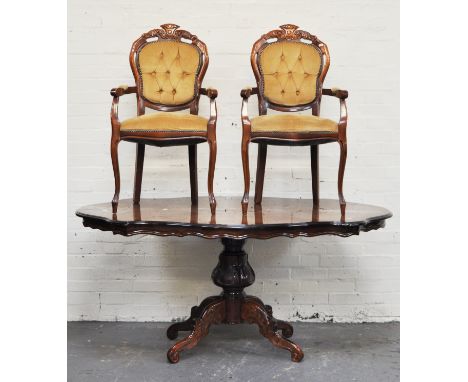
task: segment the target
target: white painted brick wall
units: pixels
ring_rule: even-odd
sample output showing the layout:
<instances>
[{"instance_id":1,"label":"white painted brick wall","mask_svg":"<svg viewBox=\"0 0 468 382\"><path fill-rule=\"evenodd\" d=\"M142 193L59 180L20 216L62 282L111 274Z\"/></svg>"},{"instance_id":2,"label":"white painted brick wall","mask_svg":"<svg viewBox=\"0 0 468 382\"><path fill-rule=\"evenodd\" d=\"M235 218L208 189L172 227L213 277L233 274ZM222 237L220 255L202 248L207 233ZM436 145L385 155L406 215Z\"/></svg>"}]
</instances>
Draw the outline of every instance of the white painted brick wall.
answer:
<instances>
[{"instance_id":1,"label":"white painted brick wall","mask_svg":"<svg viewBox=\"0 0 468 382\"><path fill-rule=\"evenodd\" d=\"M383 205L395 213L385 229L349 238L330 237L259 240L249 240L245 246L257 275L256 282L248 291L257 294L266 302L273 305L276 316L283 319L321 321L383 321L399 319L399 61L398 3L393 0L263 1L252 0L156 2L152 0L70 0L68 29L69 113L68 135L69 195L68 226L69 320L170 320L186 316L192 306L208 295L220 292L209 279L221 248L220 242L194 238L123 237L84 228L74 212L79 206L111 200L113 192L113 177L109 153L111 88L119 84L133 82L127 58L131 44L140 34L165 22L174 22L198 35L209 46L210 62L204 85L218 88L218 156L215 181L215 194L240 195L243 190L240 151L240 88L255 84L249 61L251 45L261 34L284 23L294 23L318 36L329 45L332 64L326 81L326 87L339 86L349 90L348 158L345 182L345 195L349 201ZM308 148L270 147L268 156L265 185L265 196L310 197L311 187ZM142 197L189 196L186 147L160 149L149 147L146 155ZM321 146L321 196L336 198L338 145ZM131 197L135 146L124 142L120 147L122 182L122 198ZM201 194L206 194L207 144L199 147L199 186ZM123 118L135 115L135 97L122 97L120 112ZM325 96L322 115L338 118L338 102ZM208 115L208 101L202 98L200 114ZM251 169L255 168L257 150L251 149ZM249 110L255 113L256 103L253 97Z\"/></svg>"}]
</instances>

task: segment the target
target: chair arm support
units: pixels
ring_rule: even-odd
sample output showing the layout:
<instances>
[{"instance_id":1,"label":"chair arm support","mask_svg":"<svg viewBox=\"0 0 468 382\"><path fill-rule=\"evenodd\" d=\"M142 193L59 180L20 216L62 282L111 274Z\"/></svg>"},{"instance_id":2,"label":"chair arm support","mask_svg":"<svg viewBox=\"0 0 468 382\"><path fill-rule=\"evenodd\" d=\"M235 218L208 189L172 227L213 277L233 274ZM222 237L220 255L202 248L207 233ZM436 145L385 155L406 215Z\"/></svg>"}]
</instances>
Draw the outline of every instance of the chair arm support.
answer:
<instances>
[{"instance_id":1,"label":"chair arm support","mask_svg":"<svg viewBox=\"0 0 468 382\"><path fill-rule=\"evenodd\" d=\"M111 89L110 93L113 97L110 116L111 118L111 122L113 134L117 136L119 133L120 126L120 122L118 117L118 113L119 97L123 95L128 94L137 93L137 87L135 86L130 87L126 85L120 85L117 87Z\"/></svg>"},{"instance_id":2,"label":"chair arm support","mask_svg":"<svg viewBox=\"0 0 468 382\"><path fill-rule=\"evenodd\" d=\"M208 122L208 136L215 140L216 134L217 110L216 99L218 95L218 90L213 88L210 87L206 88L200 88L200 95L206 95L210 100L210 114Z\"/></svg>"},{"instance_id":3,"label":"chair arm support","mask_svg":"<svg viewBox=\"0 0 468 382\"><path fill-rule=\"evenodd\" d=\"M347 107L345 99L340 99L340 119L338 125L340 130L341 129L346 129L347 125L348 118Z\"/></svg>"},{"instance_id":4,"label":"chair arm support","mask_svg":"<svg viewBox=\"0 0 468 382\"><path fill-rule=\"evenodd\" d=\"M330 89L322 89L322 94L324 95L333 96L343 100L348 98L348 91L337 88L332 88Z\"/></svg>"},{"instance_id":5,"label":"chair arm support","mask_svg":"<svg viewBox=\"0 0 468 382\"><path fill-rule=\"evenodd\" d=\"M207 88L200 88L200 94L208 96L211 100L213 100L217 98L218 94L218 90L210 87Z\"/></svg>"},{"instance_id":6,"label":"chair arm support","mask_svg":"<svg viewBox=\"0 0 468 382\"><path fill-rule=\"evenodd\" d=\"M118 87L111 89L110 93L113 97L110 116L111 117L112 135L118 136L120 129L120 122L118 117L118 113L119 97L126 94L131 94L137 92L137 87L135 86L130 87L126 85L119 85Z\"/></svg>"},{"instance_id":7,"label":"chair arm support","mask_svg":"<svg viewBox=\"0 0 468 382\"><path fill-rule=\"evenodd\" d=\"M338 123L338 134L342 140L346 140L346 131L348 118L346 102L345 100L348 98L348 91L336 88L332 88L330 89L322 89L322 94L335 97L340 100L340 119Z\"/></svg>"},{"instance_id":8,"label":"chair arm support","mask_svg":"<svg viewBox=\"0 0 468 382\"><path fill-rule=\"evenodd\" d=\"M249 87L245 87L245 88L241 90L240 94L242 98L241 117L242 126L243 130L243 136L247 137L250 136L251 124L251 122L248 115L248 101L249 97L253 94L258 94L258 88L256 87L253 88Z\"/></svg>"}]
</instances>

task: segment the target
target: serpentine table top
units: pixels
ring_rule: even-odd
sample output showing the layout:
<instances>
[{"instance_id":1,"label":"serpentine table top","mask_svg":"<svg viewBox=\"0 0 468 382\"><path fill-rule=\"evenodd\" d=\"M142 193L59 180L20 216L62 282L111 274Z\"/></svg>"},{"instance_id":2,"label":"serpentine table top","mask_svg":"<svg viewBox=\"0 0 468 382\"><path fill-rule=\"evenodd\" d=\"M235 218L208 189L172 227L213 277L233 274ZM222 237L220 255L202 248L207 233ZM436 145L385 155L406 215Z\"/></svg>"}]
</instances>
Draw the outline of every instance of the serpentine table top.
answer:
<instances>
[{"instance_id":1,"label":"serpentine table top","mask_svg":"<svg viewBox=\"0 0 468 382\"><path fill-rule=\"evenodd\" d=\"M339 200L321 199L318 206L308 199L264 198L261 205L250 204L246 215L242 213L241 204L238 197L218 197L216 215L211 215L208 198L200 198L198 206L192 206L190 198L142 199L139 205L134 206L131 199L120 200L116 215L112 213L111 203L104 203L82 207L76 213L82 219L85 226L122 235L149 234L164 236L185 236L192 235L207 238L235 238L240 239L253 238L266 239L278 236L312 236L328 234L343 236L357 235L361 231L367 231L384 227L385 220L393 216L386 208L356 203L347 203L344 215L341 214Z\"/></svg>"}]
</instances>

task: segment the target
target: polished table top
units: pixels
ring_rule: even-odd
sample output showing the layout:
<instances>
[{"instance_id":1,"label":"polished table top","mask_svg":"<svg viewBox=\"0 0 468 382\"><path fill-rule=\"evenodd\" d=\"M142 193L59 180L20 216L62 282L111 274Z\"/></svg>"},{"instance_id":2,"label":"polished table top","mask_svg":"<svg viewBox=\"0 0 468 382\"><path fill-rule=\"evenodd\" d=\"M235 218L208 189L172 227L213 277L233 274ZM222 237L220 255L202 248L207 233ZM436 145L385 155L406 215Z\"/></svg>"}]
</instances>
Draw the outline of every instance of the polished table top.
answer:
<instances>
[{"instance_id":1,"label":"polished table top","mask_svg":"<svg viewBox=\"0 0 468 382\"><path fill-rule=\"evenodd\" d=\"M209 238L258 238L265 239L278 236L314 236L327 234L343 236L357 235L361 231L367 231L384 227L386 219L392 216L391 212L382 207L348 202L342 214L338 200L321 199L318 206L309 199L263 198L262 204L256 206L252 200L248 207L247 213L243 214L239 197L217 197L217 205L216 214L212 216L207 198L199 198L198 205L192 206L190 198L142 199L139 205L134 206L132 199L122 199L119 203L117 213L113 215L111 202L81 207L76 213L82 219L85 226L127 236L138 234L150 234L164 236L184 236L191 235Z\"/></svg>"}]
</instances>

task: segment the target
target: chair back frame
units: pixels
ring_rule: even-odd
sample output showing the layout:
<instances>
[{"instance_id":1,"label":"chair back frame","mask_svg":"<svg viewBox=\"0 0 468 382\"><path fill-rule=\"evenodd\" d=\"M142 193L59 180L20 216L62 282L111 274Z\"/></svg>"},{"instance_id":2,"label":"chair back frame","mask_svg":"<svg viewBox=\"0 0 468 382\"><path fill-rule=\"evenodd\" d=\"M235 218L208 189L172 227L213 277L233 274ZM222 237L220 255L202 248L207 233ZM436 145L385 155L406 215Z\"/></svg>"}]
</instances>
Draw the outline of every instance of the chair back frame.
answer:
<instances>
[{"instance_id":1,"label":"chair back frame","mask_svg":"<svg viewBox=\"0 0 468 382\"><path fill-rule=\"evenodd\" d=\"M133 44L130 52L129 59L137 89L137 115L144 115L146 106L154 110L172 112L186 109L190 109L190 114L198 114L198 109L200 94L200 90L209 62L209 57L206 45L196 36L185 30L178 30L179 26L175 24L163 24L160 29L154 29L142 34ZM195 84L194 95L193 99L183 104L169 105L150 101L143 96L143 83L142 78L138 70L138 64L137 62L139 53L144 46L154 41L155 37L159 41L168 41L172 40L178 42L187 43L181 39L190 40L192 45L199 51L201 63L196 77Z\"/></svg>"},{"instance_id":2,"label":"chair back frame","mask_svg":"<svg viewBox=\"0 0 468 382\"><path fill-rule=\"evenodd\" d=\"M330 55L326 44L321 41L315 36L306 31L300 30L298 26L291 24L280 25L280 29L273 30L263 35L254 43L251 53L251 64L256 80L258 88L258 99L259 115L266 115L268 108L279 111L290 112L300 111L312 109L312 114L318 116L320 112L320 107L323 83L330 65ZM321 70L317 79L316 96L312 102L306 104L290 106L277 104L270 101L264 97L264 90L263 77L261 73L259 61L261 52L272 43L285 41L306 43L302 40L308 41L315 47L319 53L322 61ZM268 41L272 39L277 39L273 42Z\"/></svg>"}]
</instances>

